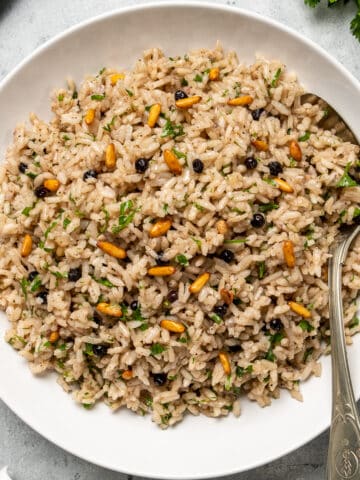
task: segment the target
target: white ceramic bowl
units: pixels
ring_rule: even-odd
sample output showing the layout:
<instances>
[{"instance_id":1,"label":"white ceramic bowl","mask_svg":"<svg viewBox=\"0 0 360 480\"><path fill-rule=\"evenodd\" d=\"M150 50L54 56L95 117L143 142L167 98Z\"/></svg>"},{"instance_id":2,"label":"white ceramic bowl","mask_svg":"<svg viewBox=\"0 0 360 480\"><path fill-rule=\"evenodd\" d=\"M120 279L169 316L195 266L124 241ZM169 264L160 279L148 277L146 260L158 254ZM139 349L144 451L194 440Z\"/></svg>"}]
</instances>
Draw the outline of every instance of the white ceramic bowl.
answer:
<instances>
[{"instance_id":1,"label":"white ceramic bowl","mask_svg":"<svg viewBox=\"0 0 360 480\"><path fill-rule=\"evenodd\" d=\"M269 408L262 409L244 399L241 418L213 419L189 416L177 427L162 432L147 418L142 418L124 410L113 415L103 404L89 412L79 407L56 385L54 377L34 378L30 373L25 362L2 339L8 324L4 316L0 324L0 395L13 411L42 435L63 448L87 460L115 470L150 477L191 479L225 475L246 470L270 461L306 443L329 426L331 398L329 358L323 360L323 374L320 379L314 378L302 385L305 403L292 400L286 392ZM357 106L360 99L360 87L358 82L324 51L295 33L272 21L239 9L205 4L186 4L182 2L123 9L86 22L66 32L44 46L19 66L0 86L0 103L3 113L0 117L0 155L11 140L11 133L16 122L26 119L28 112L33 111L44 117L49 118L49 93L56 86L61 86L66 76L71 75L79 82L87 72L95 72L105 65L130 67L144 49L154 46L162 47L168 55L182 54L193 47L212 47L219 39L227 49L235 49L241 61L252 62L256 52L270 58L278 58L284 61L290 70L295 70L307 89L328 99L352 127L360 139L360 125ZM355 344L349 351L352 374L360 360L360 341L355 338ZM356 398L360 393L360 375L353 375Z\"/></svg>"}]
</instances>

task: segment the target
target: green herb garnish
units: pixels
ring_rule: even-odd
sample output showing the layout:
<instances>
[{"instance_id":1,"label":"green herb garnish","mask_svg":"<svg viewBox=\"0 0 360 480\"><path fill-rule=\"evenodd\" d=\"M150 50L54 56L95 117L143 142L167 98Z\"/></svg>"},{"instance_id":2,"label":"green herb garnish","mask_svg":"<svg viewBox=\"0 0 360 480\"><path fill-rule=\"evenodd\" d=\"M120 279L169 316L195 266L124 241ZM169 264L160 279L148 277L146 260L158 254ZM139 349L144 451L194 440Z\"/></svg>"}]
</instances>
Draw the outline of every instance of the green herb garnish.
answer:
<instances>
[{"instance_id":1,"label":"green herb garnish","mask_svg":"<svg viewBox=\"0 0 360 480\"><path fill-rule=\"evenodd\" d=\"M352 321L348 326L349 328L353 328L359 325L360 322L359 317L355 316Z\"/></svg>"},{"instance_id":2,"label":"green herb garnish","mask_svg":"<svg viewBox=\"0 0 360 480\"><path fill-rule=\"evenodd\" d=\"M125 89L129 97L133 97L134 95L134 94L131 90Z\"/></svg>"},{"instance_id":3,"label":"green herb garnish","mask_svg":"<svg viewBox=\"0 0 360 480\"><path fill-rule=\"evenodd\" d=\"M116 115L112 117L112 120L103 127L104 130L110 133L114 124L116 117Z\"/></svg>"},{"instance_id":4,"label":"green herb garnish","mask_svg":"<svg viewBox=\"0 0 360 480\"><path fill-rule=\"evenodd\" d=\"M201 82L203 81L203 77L199 74L196 74L193 80L196 82Z\"/></svg>"},{"instance_id":5,"label":"green herb garnish","mask_svg":"<svg viewBox=\"0 0 360 480\"><path fill-rule=\"evenodd\" d=\"M201 240L197 239L196 238L191 236L190 238L195 242L199 249L201 249Z\"/></svg>"},{"instance_id":6,"label":"green herb garnish","mask_svg":"<svg viewBox=\"0 0 360 480\"><path fill-rule=\"evenodd\" d=\"M184 78L182 78L181 82L181 86L188 86L188 81Z\"/></svg>"},{"instance_id":7,"label":"green herb garnish","mask_svg":"<svg viewBox=\"0 0 360 480\"><path fill-rule=\"evenodd\" d=\"M173 123L168 119L166 119L166 122L164 127L163 127L161 136L162 138L166 137L170 137L174 139L180 136L184 136L184 129L182 125L180 124L177 125Z\"/></svg>"},{"instance_id":8,"label":"green herb garnish","mask_svg":"<svg viewBox=\"0 0 360 480\"><path fill-rule=\"evenodd\" d=\"M263 261L259 262L258 263L258 278L260 279L264 278L266 270L265 262Z\"/></svg>"},{"instance_id":9,"label":"green herb garnish","mask_svg":"<svg viewBox=\"0 0 360 480\"><path fill-rule=\"evenodd\" d=\"M239 244L246 243L247 239L245 238L238 238L240 239L235 239L225 240L224 243L227 244Z\"/></svg>"},{"instance_id":10,"label":"green herb garnish","mask_svg":"<svg viewBox=\"0 0 360 480\"><path fill-rule=\"evenodd\" d=\"M305 351L303 359L303 360L305 364L309 356L313 353L314 349L312 347L310 348Z\"/></svg>"},{"instance_id":11,"label":"green herb garnish","mask_svg":"<svg viewBox=\"0 0 360 480\"><path fill-rule=\"evenodd\" d=\"M93 349L93 344L89 343L87 343L86 342L85 347L84 351L83 351L85 355L92 356L94 354Z\"/></svg>"},{"instance_id":12,"label":"green herb garnish","mask_svg":"<svg viewBox=\"0 0 360 480\"><path fill-rule=\"evenodd\" d=\"M68 218L65 218L63 221L63 228L66 229L67 227L71 222L72 221Z\"/></svg>"},{"instance_id":13,"label":"green herb garnish","mask_svg":"<svg viewBox=\"0 0 360 480\"><path fill-rule=\"evenodd\" d=\"M58 279L62 279L67 278L68 274L66 273L62 273L58 271L53 271L49 270L49 273L56 277Z\"/></svg>"},{"instance_id":14,"label":"green herb garnish","mask_svg":"<svg viewBox=\"0 0 360 480\"><path fill-rule=\"evenodd\" d=\"M183 158L186 160L187 159L187 155L186 154L179 151L174 148L172 150L174 154L175 154L178 159Z\"/></svg>"},{"instance_id":15,"label":"green herb garnish","mask_svg":"<svg viewBox=\"0 0 360 480\"><path fill-rule=\"evenodd\" d=\"M150 349L151 355L155 356L160 354L164 352L166 349L166 347L158 343L154 343L156 344L151 345Z\"/></svg>"},{"instance_id":16,"label":"green herb garnish","mask_svg":"<svg viewBox=\"0 0 360 480\"><path fill-rule=\"evenodd\" d=\"M213 313L209 315L209 318L215 322L217 324L221 324L222 322L222 318L218 315L215 313Z\"/></svg>"},{"instance_id":17,"label":"green herb garnish","mask_svg":"<svg viewBox=\"0 0 360 480\"><path fill-rule=\"evenodd\" d=\"M163 206L163 210L166 215L168 213L168 209L169 205L166 203L164 203Z\"/></svg>"},{"instance_id":18,"label":"green herb garnish","mask_svg":"<svg viewBox=\"0 0 360 480\"><path fill-rule=\"evenodd\" d=\"M64 94L59 94L58 97L58 101L61 102L64 100Z\"/></svg>"},{"instance_id":19,"label":"green herb garnish","mask_svg":"<svg viewBox=\"0 0 360 480\"><path fill-rule=\"evenodd\" d=\"M115 287L115 285L111 283L108 279L104 278L97 278L94 276L92 276L93 280L100 284L109 288L111 288Z\"/></svg>"},{"instance_id":20,"label":"green herb garnish","mask_svg":"<svg viewBox=\"0 0 360 480\"><path fill-rule=\"evenodd\" d=\"M22 214L27 217L29 216L32 209L34 209L37 203L37 201L36 201L30 206L26 207L22 210Z\"/></svg>"},{"instance_id":21,"label":"green herb garnish","mask_svg":"<svg viewBox=\"0 0 360 480\"><path fill-rule=\"evenodd\" d=\"M183 266L187 266L189 263L189 262L186 256L182 254L180 254L176 256L176 262Z\"/></svg>"},{"instance_id":22,"label":"green herb garnish","mask_svg":"<svg viewBox=\"0 0 360 480\"><path fill-rule=\"evenodd\" d=\"M40 280L39 276L36 276L31 285L30 290L32 292L36 292L42 285L41 278Z\"/></svg>"},{"instance_id":23,"label":"green herb garnish","mask_svg":"<svg viewBox=\"0 0 360 480\"><path fill-rule=\"evenodd\" d=\"M92 95L91 96L91 100L94 100L101 101L105 98L105 94L94 94Z\"/></svg>"},{"instance_id":24,"label":"green herb garnish","mask_svg":"<svg viewBox=\"0 0 360 480\"><path fill-rule=\"evenodd\" d=\"M348 163L345 168L344 171L344 173L336 185L336 187L344 188L349 187L357 186L358 185L356 181L349 175L349 171L351 167L351 163Z\"/></svg>"},{"instance_id":25,"label":"green herb garnish","mask_svg":"<svg viewBox=\"0 0 360 480\"><path fill-rule=\"evenodd\" d=\"M118 233L128 226L133 220L136 212L140 210L135 208L133 203L132 200L128 200L120 204L120 211L118 220L118 224L117 226L113 226L112 231L114 233Z\"/></svg>"},{"instance_id":26,"label":"green herb garnish","mask_svg":"<svg viewBox=\"0 0 360 480\"><path fill-rule=\"evenodd\" d=\"M236 368L236 376L241 377L246 374L248 373L252 373L253 371L253 365L249 365L245 368L238 366Z\"/></svg>"},{"instance_id":27,"label":"green herb garnish","mask_svg":"<svg viewBox=\"0 0 360 480\"><path fill-rule=\"evenodd\" d=\"M309 322L305 320L301 320L298 324L299 327L304 331L310 332L315 329L314 328Z\"/></svg>"},{"instance_id":28,"label":"green herb garnish","mask_svg":"<svg viewBox=\"0 0 360 480\"><path fill-rule=\"evenodd\" d=\"M280 68L278 68L271 82L271 87L273 88L277 86L280 76L282 72L282 69Z\"/></svg>"},{"instance_id":29,"label":"green herb garnish","mask_svg":"<svg viewBox=\"0 0 360 480\"><path fill-rule=\"evenodd\" d=\"M263 204L259 206L259 211L265 213L270 211L275 210L279 208L279 206L278 204L273 202L268 202L270 203Z\"/></svg>"},{"instance_id":30,"label":"green herb garnish","mask_svg":"<svg viewBox=\"0 0 360 480\"><path fill-rule=\"evenodd\" d=\"M310 133L309 131L306 131L304 135L301 136L297 139L301 142L304 142L308 140L309 139L311 134Z\"/></svg>"}]
</instances>

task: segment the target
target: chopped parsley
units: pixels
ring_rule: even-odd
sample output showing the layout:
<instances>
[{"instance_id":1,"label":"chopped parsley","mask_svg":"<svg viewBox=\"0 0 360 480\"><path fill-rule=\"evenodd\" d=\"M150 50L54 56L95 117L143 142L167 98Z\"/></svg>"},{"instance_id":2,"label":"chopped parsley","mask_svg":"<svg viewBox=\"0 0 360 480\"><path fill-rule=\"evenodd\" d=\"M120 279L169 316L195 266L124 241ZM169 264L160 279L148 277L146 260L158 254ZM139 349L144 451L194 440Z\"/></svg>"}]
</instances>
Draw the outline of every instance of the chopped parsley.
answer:
<instances>
[{"instance_id":1,"label":"chopped parsley","mask_svg":"<svg viewBox=\"0 0 360 480\"><path fill-rule=\"evenodd\" d=\"M193 80L196 82L201 82L203 81L203 77L199 74L196 74Z\"/></svg>"},{"instance_id":2,"label":"chopped parsley","mask_svg":"<svg viewBox=\"0 0 360 480\"><path fill-rule=\"evenodd\" d=\"M92 408L94 405L93 403L82 403L83 408L88 410Z\"/></svg>"},{"instance_id":3,"label":"chopped parsley","mask_svg":"<svg viewBox=\"0 0 360 480\"><path fill-rule=\"evenodd\" d=\"M359 325L360 322L359 317L355 316L352 321L348 326L350 327L348 328L353 328Z\"/></svg>"},{"instance_id":4,"label":"chopped parsley","mask_svg":"<svg viewBox=\"0 0 360 480\"><path fill-rule=\"evenodd\" d=\"M355 218L359 216L360 214L360 208L356 207L355 207L353 215L353 218Z\"/></svg>"},{"instance_id":5,"label":"chopped parsley","mask_svg":"<svg viewBox=\"0 0 360 480\"><path fill-rule=\"evenodd\" d=\"M184 78L182 78L181 82L181 86L188 86L188 81Z\"/></svg>"},{"instance_id":6,"label":"chopped parsley","mask_svg":"<svg viewBox=\"0 0 360 480\"><path fill-rule=\"evenodd\" d=\"M264 178L263 176L262 180L266 183L267 183L272 186L275 187L277 187L277 185L275 181L273 179L269 178Z\"/></svg>"},{"instance_id":7,"label":"chopped parsley","mask_svg":"<svg viewBox=\"0 0 360 480\"><path fill-rule=\"evenodd\" d=\"M218 315L215 313L213 313L209 315L209 318L215 322L217 324L221 324L222 322L222 318Z\"/></svg>"},{"instance_id":8,"label":"chopped parsley","mask_svg":"<svg viewBox=\"0 0 360 480\"><path fill-rule=\"evenodd\" d=\"M134 95L134 94L131 90L127 89L125 89L129 97L133 97Z\"/></svg>"},{"instance_id":9,"label":"chopped parsley","mask_svg":"<svg viewBox=\"0 0 360 480\"><path fill-rule=\"evenodd\" d=\"M308 131L306 131L304 135L301 136L297 139L301 142L304 142L308 140L310 137L310 132Z\"/></svg>"},{"instance_id":10,"label":"chopped parsley","mask_svg":"<svg viewBox=\"0 0 360 480\"><path fill-rule=\"evenodd\" d=\"M29 178L34 179L39 175L32 172L28 172L24 174L27 175Z\"/></svg>"},{"instance_id":11,"label":"chopped parsley","mask_svg":"<svg viewBox=\"0 0 360 480\"><path fill-rule=\"evenodd\" d=\"M357 186L358 185L356 181L349 175L349 171L351 167L351 163L349 162L346 166L344 170L344 172L342 176L336 185L336 187L342 188L349 187Z\"/></svg>"},{"instance_id":12,"label":"chopped parsley","mask_svg":"<svg viewBox=\"0 0 360 480\"><path fill-rule=\"evenodd\" d=\"M312 347L310 348L305 351L303 359L303 360L305 364L309 356L313 353L314 349Z\"/></svg>"},{"instance_id":13,"label":"chopped parsley","mask_svg":"<svg viewBox=\"0 0 360 480\"><path fill-rule=\"evenodd\" d=\"M91 100L101 101L105 98L105 94L95 94L91 95Z\"/></svg>"},{"instance_id":14,"label":"chopped parsley","mask_svg":"<svg viewBox=\"0 0 360 480\"><path fill-rule=\"evenodd\" d=\"M71 220L70 219L66 217L63 221L63 228L66 229L67 227L71 222Z\"/></svg>"},{"instance_id":15,"label":"chopped parsley","mask_svg":"<svg viewBox=\"0 0 360 480\"><path fill-rule=\"evenodd\" d=\"M266 360L273 362L275 362L276 358L276 357L273 352L271 347L266 354L265 357Z\"/></svg>"},{"instance_id":16,"label":"chopped parsley","mask_svg":"<svg viewBox=\"0 0 360 480\"><path fill-rule=\"evenodd\" d=\"M139 303L137 307L135 310L133 310L131 315L133 320L138 321L144 321L145 319L142 315L141 310L141 306Z\"/></svg>"},{"instance_id":17,"label":"chopped parsley","mask_svg":"<svg viewBox=\"0 0 360 480\"><path fill-rule=\"evenodd\" d=\"M193 202L194 207L201 212L205 210L205 208L199 204L195 202L194 204Z\"/></svg>"},{"instance_id":18,"label":"chopped parsley","mask_svg":"<svg viewBox=\"0 0 360 480\"><path fill-rule=\"evenodd\" d=\"M183 158L186 160L187 159L187 155L186 154L179 151L174 148L173 147L172 151L176 156L178 159Z\"/></svg>"},{"instance_id":19,"label":"chopped parsley","mask_svg":"<svg viewBox=\"0 0 360 480\"><path fill-rule=\"evenodd\" d=\"M53 271L49 270L49 273L56 277L58 279L62 279L67 278L68 274L66 273L62 273L58 271Z\"/></svg>"},{"instance_id":20,"label":"chopped parsley","mask_svg":"<svg viewBox=\"0 0 360 480\"><path fill-rule=\"evenodd\" d=\"M151 355L155 356L160 354L164 352L166 349L166 347L158 343L154 343L156 344L151 345L150 349Z\"/></svg>"},{"instance_id":21,"label":"chopped parsley","mask_svg":"<svg viewBox=\"0 0 360 480\"><path fill-rule=\"evenodd\" d=\"M31 209L32 211L35 207L37 203L37 201L36 201L30 206L26 207L22 210L22 214L27 217L30 215Z\"/></svg>"},{"instance_id":22,"label":"chopped parsley","mask_svg":"<svg viewBox=\"0 0 360 480\"><path fill-rule=\"evenodd\" d=\"M93 344L89 343L87 343L86 342L85 347L84 351L83 351L85 355L92 356L94 354L93 349Z\"/></svg>"},{"instance_id":23,"label":"chopped parsley","mask_svg":"<svg viewBox=\"0 0 360 480\"><path fill-rule=\"evenodd\" d=\"M166 119L166 122L164 127L163 128L161 136L162 138L166 137L170 137L174 139L180 136L184 136L184 129L182 125L181 124L175 125L177 124L172 123L170 119Z\"/></svg>"},{"instance_id":24,"label":"chopped parsley","mask_svg":"<svg viewBox=\"0 0 360 480\"><path fill-rule=\"evenodd\" d=\"M301 320L298 325L303 331L311 332L314 328L309 322L305 320Z\"/></svg>"},{"instance_id":25,"label":"chopped parsley","mask_svg":"<svg viewBox=\"0 0 360 480\"><path fill-rule=\"evenodd\" d=\"M78 97L78 92L75 90L72 95L72 99L77 99Z\"/></svg>"},{"instance_id":26,"label":"chopped parsley","mask_svg":"<svg viewBox=\"0 0 360 480\"><path fill-rule=\"evenodd\" d=\"M59 94L58 97L58 101L61 102L64 100L64 94Z\"/></svg>"},{"instance_id":27,"label":"chopped parsley","mask_svg":"<svg viewBox=\"0 0 360 480\"><path fill-rule=\"evenodd\" d=\"M201 249L201 240L197 239L196 238L191 236L190 238L195 242L199 249Z\"/></svg>"},{"instance_id":28,"label":"chopped parsley","mask_svg":"<svg viewBox=\"0 0 360 480\"><path fill-rule=\"evenodd\" d=\"M280 76L282 72L282 69L280 68L278 68L271 82L271 87L273 88L277 86Z\"/></svg>"},{"instance_id":29,"label":"chopped parsley","mask_svg":"<svg viewBox=\"0 0 360 480\"><path fill-rule=\"evenodd\" d=\"M114 226L113 225L112 232L114 233L118 233L128 226L133 220L136 212L140 210L135 208L133 203L132 200L128 200L120 204L120 209L118 221L118 225Z\"/></svg>"},{"instance_id":30,"label":"chopped parsley","mask_svg":"<svg viewBox=\"0 0 360 480\"><path fill-rule=\"evenodd\" d=\"M247 239L245 238L240 238L236 239L226 240L223 242L226 244L239 244L246 243Z\"/></svg>"},{"instance_id":31,"label":"chopped parsley","mask_svg":"<svg viewBox=\"0 0 360 480\"><path fill-rule=\"evenodd\" d=\"M235 95L237 97L239 97L241 93L241 86L240 82L235 82L233 89L234 89Z\"/></svg>"},{"instance_id":32,"label":"chopped parsley","mask_svg":"<svg viewBox=\"0 0 360 480\"><path fill-rule=\"evenodd\" d=\"M176 262L183 266L187 266L189 263L189 262L186 256L182 254L180 254L176 256Z\"/></svg>"},{"instance_id":33,"label":"chopped parsley","mask_svg":"<svg viewBox=\"0 0 360 480\"><path fill-rule=\"evenodd\" d=\"M93 280L100 284L109 288L111 288L115 287L115 285L111 283L108 279L104 278L97 278L94 276L93 275Z\"/></svg>"},{"instance_id":34,"label":"chopped parsley","mask_svg":"<svg viewBox=\"0 0 360 480\"><path fill-rule=\"evenodd\" d=\"M116 117L116 115L112 117L112 120L103 127L104 130L110 133L114 124Z\"/></svg>"},{"instance_id":35,"label":"chopped parsley","mask_svg":"<svg viewBox=\"0 0 360 480\"><path fill-rule=\"evenodd\" d=\"M279 208L279 206L278 204L273 202L268 202L270 203L263 204L259 206L259 211L263 213L269 212L270 211L275 210Z\"/></svg>"},{"instance_id":36,"label":"chopped parsley","mask_svg":"<svg viewBox=\"0 0 360 480\"><path fill-rule=\"evenodd\" d=\"M260 279L264 278L266 271L266 269L265 262L263 261L259 262L258 263L258 278Z\"/></svg>"},{"instance_id":37,"label":"chopped parsley","mask_svg":"<svg viewBox=\"0 0 360 480\"><path fill-rule=\"evenodd\" d=\"M163 210L166 215L168 213L168 209L169 205L166 203L164 203L163 206Z\"/></svg>"},{"instance_id":38,"label":"chopped parsley","mask_svg":"<svg viewBox=\"0 0 360 480\"><path fill-rule=\"evenodd\" d=\"M30 291L33 292L37 291L42 285L41 279L37 276L36 276L32 283L30 287Z\"/></svg>"},{"instance_id":39,"label":"chopped parsley","mask_svg":"<svg viewBox=\"0 0 360 480\"><path fill-rule=\"evenodd\" d=\"M102 67L100 70L98 75L101 75L105 72L106 68L107 67Z\"/></svg>"},{"instance_id":40,"label":"chopped parsley","mask_svg":"<svg viewBox=\"0 0 360 480\"><path fill-rule=\"evenodd\" d=\"M241 367L242 366L237 366L236 369L236 375L237 377L241 377L246 374L248 373L252 373L253 371L253 365L249 365L245 368Z\"/></svg>"}]
</instances>

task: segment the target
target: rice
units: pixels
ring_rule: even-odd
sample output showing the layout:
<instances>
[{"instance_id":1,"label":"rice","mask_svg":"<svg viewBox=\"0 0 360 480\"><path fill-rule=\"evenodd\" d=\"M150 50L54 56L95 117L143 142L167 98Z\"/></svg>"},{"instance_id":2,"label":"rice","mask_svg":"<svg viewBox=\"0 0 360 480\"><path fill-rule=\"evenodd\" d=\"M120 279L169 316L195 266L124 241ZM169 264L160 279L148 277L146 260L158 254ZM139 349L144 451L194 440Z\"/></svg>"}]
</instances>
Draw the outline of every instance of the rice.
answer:
<instances>
[{"instance_id":1,"label":"rice","mask_svg":"<svg viewBox=\"0 0 360 480\"><path fill-rule=\"evenodd\" d=\"M280 396L281 389L287 389L295 399L302 400L299 383L321 372L319 357L329 349L327 265L331 247L342 223L351 223L359 214L360 187L339 188L338 183L358 161L359 147L342 141L332 131L324 131L317 125L324 115L319 106L299 102L304 89L282 63L259 58L251 65L240 64L234 52L224 53L219 45L213 50L200 49L182 57L167 58L159 48L146 51L133 69L113 80L116 70L109 68L85 79L77 91L74 82L52 94L53 119L48 124L31 113L29 124L18 124L1 170L0 251L0 305L11 323L5 339L27 360L34 375L54 370L62 387L87 409L102 400L114 410L124 406L141 415L151 412L153 420L164 428L181 420L186 411L215 417L240 413L240 400L244 394L264 407ZM344 318L347 343L359 329L355 300L360 286L359 241L350 253L344 269ZM185 111L174 106L174 92L181 89L189 96L201 95L201 101ZM98 248L98 240L110 242L126 251L126 259L115 258ZM280 164L279 176L293 189L293 193L282 192L269 170L270 161ZM162 157L165 150L173 151L182 171L175 176ZM161 236L152 238L151 231L156 221L171 218L171 228ZM158 264L177 268L170 276L149 276L148 269ZM283 243L290 240L295 252L295 266L291 269L284 260ZM154 127L146 125L151 104L160 103L162 113ZM105 167L105 151L110 141L116 148L116 168ZM208 282L195 294L188 287L204 272L211 274ZM120 309L121 317L99 314L99 302ZM289 142L299 142L303 158L296 162L289 154ZM227 100L248 95L253 98L249 105L230 107ZM57 179L60 185L57 191L38 194L49 179ZM32 237L31 253L20 256L25 233ZM289 308L292 301L307 309L308 318L304 318ZM184 330L176 333L163 328L165 318ZM209 81L209 70L219 68L220 80ZM256 139L267 143L268 150L255 150ZM204 169L196 173L193 161L200 158ZM145 159L145 171L135 167L137 159ZM87 123L89 110L94 110L94 120ZM231 302L224 306L224 289ZM245 167L250 157L256 168Z\"/></svg>"}]
</instances>

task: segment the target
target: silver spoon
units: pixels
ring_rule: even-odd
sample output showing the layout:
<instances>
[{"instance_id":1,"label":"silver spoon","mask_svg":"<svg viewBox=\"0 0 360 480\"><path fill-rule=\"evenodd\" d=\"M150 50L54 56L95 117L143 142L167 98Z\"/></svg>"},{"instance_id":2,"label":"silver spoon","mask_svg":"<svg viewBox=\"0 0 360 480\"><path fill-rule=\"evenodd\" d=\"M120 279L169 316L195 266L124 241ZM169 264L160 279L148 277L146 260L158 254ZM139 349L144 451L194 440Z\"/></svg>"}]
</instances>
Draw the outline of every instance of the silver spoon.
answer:
<instances>
[{"instance_id":1,"label":"silver spoon","mask_svg":"<svg viewBox=\"0 0 360 480\"><path fill-rule=\"evenodd\" d=\"M327 464L327 480L360 479L360 422L352 386L347 358L343 320L342 293L342 268L349 249L353 241L360 232L360 225L356 227L349 227L349 231L341 235L334 246L331 258L329 262L329 310L331 342L332 378L332 418L331 422ZM344 141L348 141L355 144L359 144L353 133L343 120L332 107L319 97L313 94L302 95L302 103L319 104L327 114L319 123L320 128L335 130L336 134Z\"/></svg>"}]
</instances>

